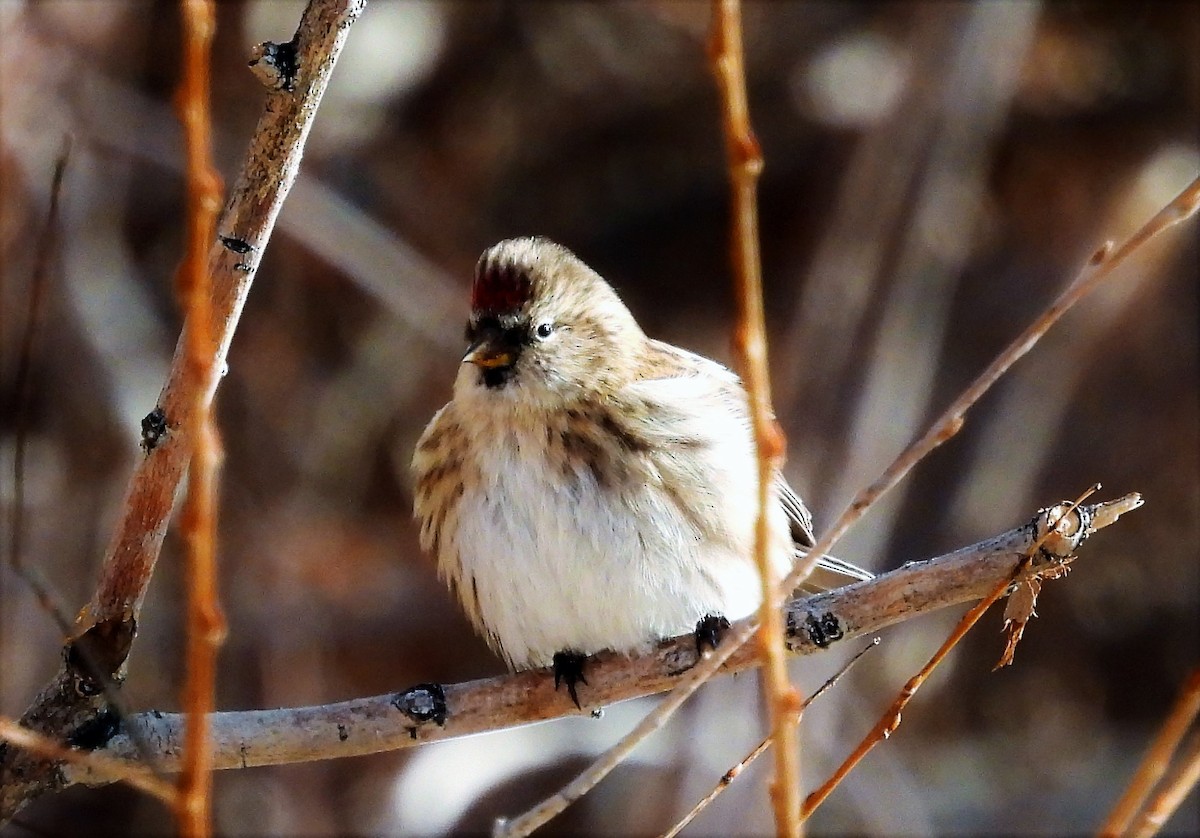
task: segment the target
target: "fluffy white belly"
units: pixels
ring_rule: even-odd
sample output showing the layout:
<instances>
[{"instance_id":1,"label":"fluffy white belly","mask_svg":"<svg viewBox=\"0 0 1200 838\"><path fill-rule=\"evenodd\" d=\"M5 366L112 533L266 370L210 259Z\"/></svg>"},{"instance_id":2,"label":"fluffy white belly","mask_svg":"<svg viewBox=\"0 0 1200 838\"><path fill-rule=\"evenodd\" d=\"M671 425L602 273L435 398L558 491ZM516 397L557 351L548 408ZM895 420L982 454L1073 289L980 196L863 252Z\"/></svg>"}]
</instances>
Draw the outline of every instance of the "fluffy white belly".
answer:
<instances>
[{"instance_id":1,"label":"fluffy white belly","mask_svg":"<svg viewBox=\"0 0 1200 838\"><path fill-rule=\"evenodd\" d=\"M748 559L727 545L702 538L665 494L642 484L603 488L586 468L567 478L544 462L545 451L532 436L520 440L512 434L476 454L482 481L466 491L460 501L458 543L463 585L474 585L481 618L515 668L548 665L556 651L590 654L605 649L632 650L662 638L688 632L706 614L720 614L734 620L753 612L760 600L759 579Z\"/></svg>"}]
</instances>

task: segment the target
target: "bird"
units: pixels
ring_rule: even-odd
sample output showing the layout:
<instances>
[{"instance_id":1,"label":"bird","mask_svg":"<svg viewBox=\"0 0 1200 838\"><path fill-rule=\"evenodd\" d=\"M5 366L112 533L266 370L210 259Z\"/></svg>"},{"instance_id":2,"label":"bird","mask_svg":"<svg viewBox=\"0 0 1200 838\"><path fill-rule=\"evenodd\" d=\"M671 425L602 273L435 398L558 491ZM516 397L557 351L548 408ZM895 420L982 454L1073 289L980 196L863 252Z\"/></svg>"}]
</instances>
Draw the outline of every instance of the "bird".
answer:
<instances>
[{"instance_id":1,"label":"bird","mask_svg":"<svg viewBox=\"0 0 1200 838\"><path fill-rule=\"evenodd\" d=\"M761 605L761 582L754 558L758 465L746 390L736 374L715 361L647 336L612 286L567 248L541 236L503 240L484 251L475 268L466 333L468 347L454 379L452 399L434 415L417 442L412 462L414 509L422 543L475 628L513 671L553 666L556 689L563 680L577 707L585 657L605 649L634 654L662 639L695 631L698 643L715 645L728 622L751 615ZM768 554L777 577L785 576L802 550L814 546L812 515L779 473L771 486ZM804 586L816 592L871 578L871 573L832 557L823 557Z\"/></svg>"}]
</instances>

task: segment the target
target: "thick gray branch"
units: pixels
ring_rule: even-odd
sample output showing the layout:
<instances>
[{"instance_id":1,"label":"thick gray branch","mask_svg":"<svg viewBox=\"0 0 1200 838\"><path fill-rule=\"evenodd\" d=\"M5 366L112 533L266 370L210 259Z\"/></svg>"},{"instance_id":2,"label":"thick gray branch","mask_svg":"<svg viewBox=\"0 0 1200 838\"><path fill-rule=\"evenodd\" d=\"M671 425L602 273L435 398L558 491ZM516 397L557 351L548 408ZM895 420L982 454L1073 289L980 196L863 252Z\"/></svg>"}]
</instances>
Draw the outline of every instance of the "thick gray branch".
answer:
<instances>
[{"instance_id":1,"label":"thick gray branch","mask_svg":"<svg viewBox=\"0 0 1200 838\"><path fill-rule=\"evenodd\" d=\"M564 692L556 691L548 670L536 670L449 686L421 685L400 692L320 706L213 714L216 769L284 764L353 756L410 747L418 744L586 712L594 707L665 691L698 660L694 638L689 635L665 641L643 655L631 656L604 652L588 660L588 684L579 694L586 707L577 709ZM805 655L934 610L983 598L1005 579L1011 578L1021 559L1064 507L1044 510L1028 524L948 555L909 565L875 579L813 597L791 600L786 607L788 648L797 655ZM1091 532L1114 521L1113 505L1099 504L1069 515L1043 547L1029 574L1070 556ZM183 728L182 715L150 712L127 719L158 757L161 771L178 770ZM132 739L124 732L115 735L99 752L125 759L137 759ZM755 644L747 644L729 660L725 672L741 671L759 664ZM63 766L66 783L101 783L112 778L79 766ZM1129 498L1117 513L1133 508L1141 501Z\"/></svg>"}]
</instances>

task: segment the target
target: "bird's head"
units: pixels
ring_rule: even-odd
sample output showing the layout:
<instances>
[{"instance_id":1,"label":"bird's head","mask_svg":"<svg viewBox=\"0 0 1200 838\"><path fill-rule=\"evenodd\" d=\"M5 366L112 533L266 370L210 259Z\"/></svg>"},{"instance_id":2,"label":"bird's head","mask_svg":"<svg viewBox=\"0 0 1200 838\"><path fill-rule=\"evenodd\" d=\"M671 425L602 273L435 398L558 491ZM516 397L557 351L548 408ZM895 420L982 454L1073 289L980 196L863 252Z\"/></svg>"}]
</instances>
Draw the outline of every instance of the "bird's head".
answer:
<instances>
[{"instance_id":1,"label":"bird's head","mask_svg":"<svg viewBox=\"0 0 1200 838\"><path fill-rule=\"evenodd\" d=\"M471 297L472 310L467 325L468 348L455 387L456 398L511 400L521 405L551 408L620 386L627 379L646 338L621 300L602 278L567 249L542 237L504 240L485 251L477 263Z\"/></svg>"}]
</instances>

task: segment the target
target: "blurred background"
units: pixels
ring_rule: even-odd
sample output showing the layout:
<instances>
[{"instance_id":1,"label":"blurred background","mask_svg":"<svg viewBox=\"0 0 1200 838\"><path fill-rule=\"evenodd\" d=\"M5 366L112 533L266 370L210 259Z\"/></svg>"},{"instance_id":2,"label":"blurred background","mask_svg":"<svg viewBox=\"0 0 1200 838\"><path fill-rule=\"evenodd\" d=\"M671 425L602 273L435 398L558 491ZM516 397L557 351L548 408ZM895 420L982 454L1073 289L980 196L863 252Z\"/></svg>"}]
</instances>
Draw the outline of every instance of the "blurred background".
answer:
<instances>
[{"instance_id":1,"label":"blurred background","mask_svg":"<svg viewBox=\"0 0 1200 838\"><path fill-rule=\"evenodd\" d=\"M407 466L416 437L448 392L461 355L470 271L481 249L508 235L545 234L569 246L615 284L650 334L731 361L727 181L717 99L705 57L709 9L704 2L371 2L349 39L240 324L217 403L225 451L220 528L221 585L231 633L221 655L218 707L232 709L311 704L503 672L418 552ZM767 160L759 197L775 404L789 439L788 475L826 525L1070 279L1104 239L1124 239L1200 171L1200 4L749 2L745 11L752 117ZM1068 580L1048 585L1013 668L990 673L1002 646L998 610L984 621L910 705L899 732L874 752L812 820L814 834L1062 834L1094 830L1117 797L1200 650L1200 399L1197 384L1197 224L1166 234L1071 314L971 414L964 432L925 462L838 547L839 555L879 571L983 539L1100 480L1104 499L1140 490L1148 504L1092 540ZM183 236L182 145L173 110L180 26L175 2L0 0L0 498L6 529L12 516L16 362L57 154L74 140L62 193L62 228L37 339L26 458L24 560L39 567L71 610L87 601L138 450L139 421L155 404L180 326L171 287ZM602 720L572 719L369 758L219 774L216 786L217 829L224 835L436 834L486 831L493 816L515 814L563 782L650 709L652 699L611 708ZM646 834L666 829L757 741L763 729L756 676L713 683L602 786L544 832ZM959 609L887 631L882 645L804 719L805 786L822 781L941 641ZM219 168L232 183L265 95L245 64L254 42L290 39L303 5L292 0L220 2L212 87ZM170 534L150 590L124 693L132 709L177 709L182 678L180 542ZM8 568L0 570L0 713L17 717L59 664L60 631ZM161 834L175 827L160 804L116 785L39 799L3 835ZM772 828L762 760L691 827L690 835L756 835ZM793 663L796 682L814 690L853 649ZM1167 831L1197 834L1194 793Z\"/></svg>"}]
</instances>

